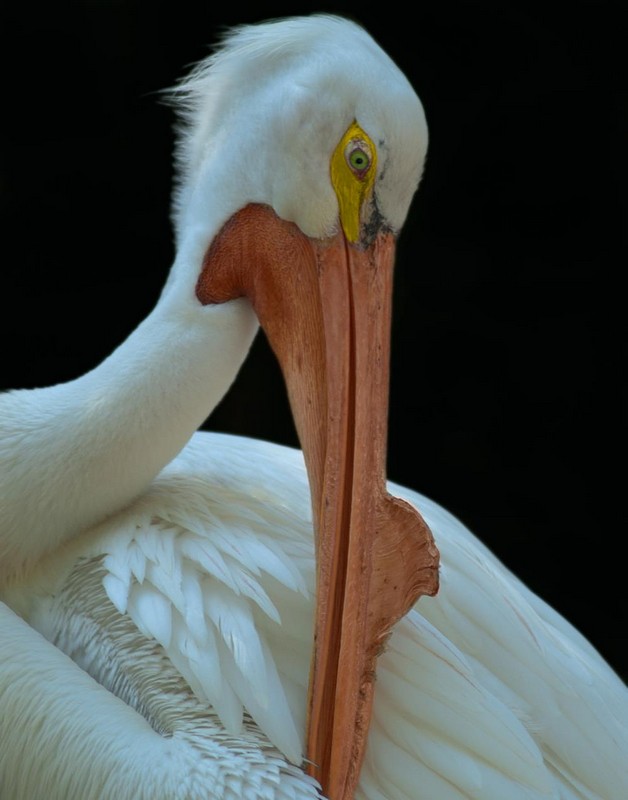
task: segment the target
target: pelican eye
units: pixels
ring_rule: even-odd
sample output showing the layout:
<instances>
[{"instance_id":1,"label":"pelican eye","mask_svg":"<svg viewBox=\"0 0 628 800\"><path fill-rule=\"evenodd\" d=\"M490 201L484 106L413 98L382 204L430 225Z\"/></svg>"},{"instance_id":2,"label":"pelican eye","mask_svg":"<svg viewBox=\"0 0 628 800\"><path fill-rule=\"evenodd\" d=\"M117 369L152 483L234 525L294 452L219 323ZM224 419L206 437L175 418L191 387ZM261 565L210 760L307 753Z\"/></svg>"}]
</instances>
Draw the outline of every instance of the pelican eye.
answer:
<instances>
[{"instance_id":1,"label":"pelican eye","mask_svg":"<svg viewBox=\"0 0 628 800\"><path fill-rule=\"evenodd\" d=\"M347 163L351 169L359 179L363 179L371 166L372 159L369 145L363 140L354 140L349 141L345 150L345 156Z\"/></svg>"},{"instance_id":2,"label":"pelican eye","mask_svg":"<svg viewBox=\"0 0 628 800\"><path fill-rule=\"evenodd\" d=\"M371 215L372 207L366 203L372 195L377 169L377 149L366 131L354 120L349 126L334 149L330 162L330 178L339 203L339 216L343 231L348 241L352 243L359 242L364 221Z\"/></svg>"}]
</instances>

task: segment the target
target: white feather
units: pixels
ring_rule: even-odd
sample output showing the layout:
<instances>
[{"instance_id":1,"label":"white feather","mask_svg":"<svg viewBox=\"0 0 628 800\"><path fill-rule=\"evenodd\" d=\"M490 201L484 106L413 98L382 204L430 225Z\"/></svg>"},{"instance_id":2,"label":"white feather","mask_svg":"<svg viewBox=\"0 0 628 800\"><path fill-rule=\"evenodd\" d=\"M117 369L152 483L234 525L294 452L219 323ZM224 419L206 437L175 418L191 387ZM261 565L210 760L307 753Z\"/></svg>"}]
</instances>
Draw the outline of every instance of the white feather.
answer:
<instances>
[{"instance_id":1,"label":"white feather","mask_svg":"<svg viewBox=\"0 0 628 800\"><path fill-rule=\"evenodd\" d=\"M131 588L128 601L127 611L139 628L146 636L155 638L165 649L170 645L172 630L172 611L171 604L167 597L147 583L141 584L136 583Z\"/></svg>"},{"instance_id":2,"label":"white feather","mask_svg":"<svg viewBox=\"0 0 628 800\"><path fill-rule=\"evenodd\" d=\"M619 754L628 748L628 699L620 681L591 648L568 636L566 625L556 625L538 597L531 607L529 594L466 528L428 499L391 485L421 509L440 544L443 559L441 592L434 598L424 598L397 627L379 663L372 731L358 797L415 798L406 792L420 780L439 798L460 797L487 800L587 797L608 798L628 783L625 765ZM129 605L129 614L147 633L167 643L169 618L173 623L168 655L203 702L213 705L228 731L242 730L242 712L247 711L290 761L298 763L302 742L312 630L314 567L312 539L304 542L301 504L309 502L305 472L295 470L296 452L262 443L200 433L155 483L150 494L159 513L143 535L143 551L149 565L157 561L150 543L164 529L160 519L183 519L180 510L190 507L190 492L179 492L181 475L187 473L195 490L194 504L210 503L215 522L189 544L189 533L180 529L168 540L176 551L163 562L181 570L184 603L189 619L146 577L143 585L132 584L143 591ZM92 556L106 548L121 555L120 545L111 546L117 526L128 548L133 545L127 534L146 500L141 500L71 553ZM233 545L223 552L225 524L232 524L236 541L251 535L244 521L256 517L258 547L238 563L243 548ZM262 473L273 474L277 493L256 500L247 489ZM270 540L274 559L292 566L270 572L264 569ZM209 544L214 557L201 563L198 552L206 553ZM106 591L118 585L103 575ZM409 771L403 778L397 772L404 764ZM216 501L224 494L230 503Z\"/></svg>"}]
</instances>

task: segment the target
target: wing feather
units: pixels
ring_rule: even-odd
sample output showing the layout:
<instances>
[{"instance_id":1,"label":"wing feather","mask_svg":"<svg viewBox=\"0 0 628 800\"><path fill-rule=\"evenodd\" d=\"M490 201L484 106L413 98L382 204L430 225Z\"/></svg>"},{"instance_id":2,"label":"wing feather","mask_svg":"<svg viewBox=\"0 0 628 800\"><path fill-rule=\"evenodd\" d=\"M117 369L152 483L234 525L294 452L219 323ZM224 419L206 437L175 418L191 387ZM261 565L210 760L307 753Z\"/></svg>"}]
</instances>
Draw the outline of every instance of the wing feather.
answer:
<instances>
[{"instance_id":1,"label":"wing feather","mask_svg":"<svg viewBox=\"0 0 628 800\"><path fill-rule=\"evenodd\" d=\"M253 620L250 607L246 599L227 592L219 585L209 580L204 580L203 585L204 608L208 619L215 625L220 639L225 645L233 661L233 667L250 681L253 695L260 707L266 708L269 702L266 667L260 639Z\"/></svg>"},{"instance_id":2,"label":"wing feather","mask_svg":"<svg viewBox=\"0 0 628 800\"><path fill-rule=\"evenodd\" d=\"M422 600L417 608L448 640L462 651L481 682L505 708L510 708L526 727L564 797L588 797L604 799L628 793L628 765L622 754L628 753L628 692L616 675L591 646L552 609L528 590L468 530L461 522L432 501L404 490L399 492L419 506L436 537L442 555L441 589L437 597Z\"/></svg>"},{"instance_id":3,"label":"wing feather","mask_svg":"<svg viewBox=\"0 0 628 800\"><path fill-rule=\"evenodd\" d=\"M510 573L458 520L429 499L392 485L390 490L418 506L433 532L442 555L441 588L436 598L424 598L396 627L379 662L373 722L358 800L414 800L418 795L446 800L549 800L606 800L628 796L628 696L625 686L585 640ZM315 575L309 494L301 455L292 450L234 438L200 433L137 502L94 532L89 542L75 545L80 557L106 556L104 586L117 612L129 615L144 634L157 640L198 698L214 707L227 731L238 732L246 710L290 760L298 764L304 727L311 642Z\"/></svg>"},{"instance_id":4,"label":"wing feather","mask_svg":"<svg viewBox=\"0 0 628 800\"><path fill-rule=\"evenodd\" d=\"M311 637L311 600L308 586L314 581L309 513L303 518L300 511L296 526L304 532L293 541L295 509L274 494L264 496L267 504L261 511L242 501L242 495L222 480L220 493L205 473L182 470L180 462L164 473L147 494L116 520L115 528L102 530L106 547L104 587L118 611L129 614L141 631L159 642L198 698L212 705L228 732L236 733L241 728L243 711L247 711L291 762L300 763L305 712L304 693L306 689ZM275 652L274 642L281 641L280 653Z\"/></svg>"},{"instance_id":5,"label":"wing feather","mask_svg":"<svg viewBox=\"0 0 628 800\"><path fill-rule=\"evenodd\" d=\"M375 718L377 726L393 744L444 778L466 796L483 799L504 797L547 798L557 797L538 748L518 718L478 681L464 655L414 611L394 631L388 651L381 658L375 705Z\"/></svg>"},{"instance_id":6,"label":"wing feather","mask_svg":"<svg viewBox=\"0 0 628 800\"><path fill-rule=\"evenodd\" d=\"M172 631L172 605L168 598L157 589L146 581L142 584L136 583L130 589L127 607L127 612L133 619L140 630L149 638L153 638L167 650L170 646Z\"/></svg>"}]
</instances>

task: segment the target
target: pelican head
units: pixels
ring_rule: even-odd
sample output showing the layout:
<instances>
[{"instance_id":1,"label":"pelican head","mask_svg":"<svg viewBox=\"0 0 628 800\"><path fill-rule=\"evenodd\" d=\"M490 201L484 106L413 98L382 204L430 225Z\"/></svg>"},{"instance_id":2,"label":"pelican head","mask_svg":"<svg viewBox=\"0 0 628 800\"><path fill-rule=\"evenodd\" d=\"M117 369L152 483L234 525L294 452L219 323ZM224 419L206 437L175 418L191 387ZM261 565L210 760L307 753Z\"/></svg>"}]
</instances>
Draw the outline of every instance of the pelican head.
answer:
<instances>
[{"instance_id":1,"label":"pelican head","mask_svg":"<svg viewBox=\"0 0 628 800\"><path fill-rule=\"evenodd\" d=\"M332 800L353 796L368 730L376 659L394 622L409 610L419 595L436 593L438 555L429 531L417 511L386 492L385 476L390 308L395 242L422 174L427 145L427 128L421 103L405 76L360 26L334 16L315 16L249 26L230 32L219 50L172 92L183 121L177 152L179 175L173 211L178 253L165 293L206 314L235 301L242 314L254 312L280 361L308 470L317 543L317 607L310 687L307 755L311 770Z\"/></svg>"},{"instance_id":2,"label":"pelican head","mask_svg":"<svg viewBox=\"0 0 628 800\"><path fill-rule=\"evenodd\" d=\"M334 235L341 222L341 212L348 225L347 193L353 179L366 191L358 195L365 200L351 209L359 214L360 227L350 235L363 239L382 225L397 233L401 228L422 173L429 138L422 104L407 79L363 28L345 19L323 14L241 27L228 32L219 48L170 93L181 120L176 151L177 174L172 213L177 242L177 263L170 280L185 268L198 269L198 248L204 251L221 226L248 202L267 205L283 220L295 223L304 235L321 241ZM343 181L344 159L332 178L332 155L346 137L345 148L353 138L366 142L374 160L365 176L354 167L353 178Z\"/></svg>"}]
</instances>

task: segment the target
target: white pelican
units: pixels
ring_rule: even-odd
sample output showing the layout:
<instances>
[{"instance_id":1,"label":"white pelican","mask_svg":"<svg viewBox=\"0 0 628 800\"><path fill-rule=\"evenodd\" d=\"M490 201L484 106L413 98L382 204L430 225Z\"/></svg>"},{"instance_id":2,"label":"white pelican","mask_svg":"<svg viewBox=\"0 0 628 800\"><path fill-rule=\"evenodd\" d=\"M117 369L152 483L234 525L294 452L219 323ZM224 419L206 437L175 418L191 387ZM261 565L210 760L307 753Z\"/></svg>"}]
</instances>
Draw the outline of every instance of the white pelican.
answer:
<instances>
[{"instance_id":1,"label":"white pelican","mask_svg":"<svg viewBox=\"0 0 628 800\"><path fill-rule=\"evenodd\" d=\"M140 798L318 798L317 782L301 769L305 747L308 768L329 798L535 800L542 798L619 800L628 795L628 693L624 684L583 637L500 564L461 523L432 501L400 486L387 487L409 503L392 499L384 485L388 322L393 245L421 175L428 137L421 104L404 76L360 27L338 17L311 16L237 29L176 93L187 126L179 145L179 186L174 203L178 253L157 307L108 359L77 380L43 389L16 391L0 396L0 775L0 796L8 800ZM250 440L195 432L234 380L260 320L281 362L304 452ZM308 700L313 628L318 631Z\"/></svg>"}]
</instances>

